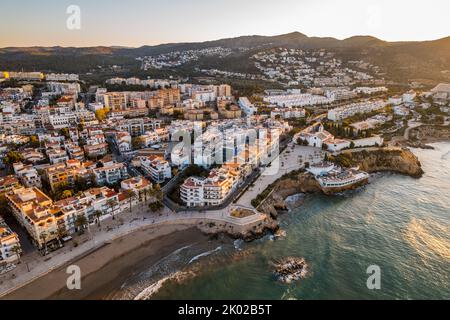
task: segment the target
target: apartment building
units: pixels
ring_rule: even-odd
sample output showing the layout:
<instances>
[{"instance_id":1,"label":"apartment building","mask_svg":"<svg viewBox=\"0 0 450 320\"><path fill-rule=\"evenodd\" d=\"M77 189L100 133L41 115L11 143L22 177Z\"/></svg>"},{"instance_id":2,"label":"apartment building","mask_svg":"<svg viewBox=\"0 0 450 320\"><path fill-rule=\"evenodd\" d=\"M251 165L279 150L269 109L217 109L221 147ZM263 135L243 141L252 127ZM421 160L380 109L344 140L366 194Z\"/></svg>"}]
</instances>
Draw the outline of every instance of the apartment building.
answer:
<instances>
[{"instance_id":1,"label":"apartment building","mask_svg":"<svg viewBox=\"0 0 450 320\"><path fill-rule=\"evenodd\" d=\"M58 221L65 218L53 206L53 202L47 195L37 188L19 188L6 195L6 198L13 214L17 220L27 231L38 248L42 249L46 244L58 238Z\"/></svg>"},{"instance_id":2,"label":"apartment building","mask_svg":"<svg viewBox=\"0 0 450 320\"><path fill-rule=\"evenodd\" d=\"M220 168L212 170L207 178L191 177L186 180L180 188L180 197L185 204L190 207L216 206L223 203L227 198L237 187L240 181L239 164L226 164Z\"/></svg>"},{"instance_id":3,"label":"apartment building","mask_svg":"<svg viewBox=\"0 0 450 320\"><path fill-rule=\"evenodd\" d=\"M35 163L43 161L46 159L45 155L37 149L28 148L21 151L22 157L23 155L24 162L31 163Z\"/></svg>"},{"instance_id":4,"label":"apartment building","mask_svg":"<svg viewBox=\"0 0 450 320\"><path fill-rule=\"evenodd\" d=\"M107 185L112 185L120 182L128 178L129 176L126 165L122 163L109 162L104 164L104 167L97 168L93 170L94 177L97 184L102 186Z\"/></svg>"},{"instance_id":5,"label":"apartment building","mask_svg":"<svg viewBox=\"0 0 450 320\"><path fill-rule=\"evenodd\" d=\"M172 179L172 174L170 165L168 161L164 160L164 158L159 156L147 156L145 157L139 157L140 161L140 165L145 174L150 177L152 181L158 184L165 182L168 179Z\"/></svg>"},{"instance_id":6,"label":"apartment building","mask_svg":"<svg viewBox=\"0 0 450 320\"><path fill-rule=\"evenodd\" d=\"M51 149L47 150L47 155L51 164L63 163L70 159L69 158L65 150L58 148L54 148L56 149Z\"/></svg>"},{"instance_id":7,"label":"apartment building","mask_svg":"<svg viewBox=\"0 0 450 320\"><path fill-rule=\"evenodd\" d=\"M106 108L107 108L112 111L125 110L127 109L128 103L128 97L126 93L124 92L110 92L112 93L107 93L103 94L103 102Z\"/></svg>"},{"instance_id":8,"label":"apartment building","mask_svg":"<svg viewBox=\"0 0 450 320\"><path fill-rule=\"evenodd\" d=\"M19 180L16 176L12 175L8 176L2 177L0 177L0 195L2 195L6 193L8 193L16 189L21 188L21 185Z\"/></svg>"},{"instance_id":9,"label":"apartment building","mask_svg":"<svg viewBox=\"0 0 450 320\"><path fill-rule=\"evenodd\" d=\"M82 148L76 144L74 143L70 143L65 145L65 148L70 158L71 159L75 160L84 161L84 152Z\"/></svg>"},{"instance_id":10,"label":"apartment building","mask_svg":"<svg viewBox=\"0 0 450 320\"><path fill-rule=\"evenodd\" d=\"M22 185L28 188L34 187L38 188L42 188L42 183L41 178L37 170L31 165L25 165L22 163L15 163L13 166L14 171L16 175L19 179Z\"/></svg>"},{"instance_id":11,"label":"apartment building","mask_svg":"<svg viewBox=\"0 0 450 320\"><path fill-rule=\"evenodd\" d=\"M253 115L254 114L257 112L257 108L251 103L247 97L240 97L238 103L241 108L245 114L249 115Z\"/></svg>"},{"instance_id":12,"label":"apartment building","mask_svg":"<svg viewBox=\"0 0 450 320\"><path fill-rule=\"evenodd\" d=\"M84 146L84 150L86 154L89 158L95 158L99 157L104 156L108 153L108 144L104 143L98 143L100 144L86 145Z\"/></svg>"},{"instance_id":13,"label":"apartment building","mask_svg":"<svg viewBox=\"0 0 450 320\"><path fill-rule=\"evenodd\" d=\"M122 120L112 123L115 128L120 131L125 131L129 133L132 137L143 135L148 131L152 131L158 129L162 127L162 120L143 118L145 119L126 119Z\"/></svg>"},{"instance_id":14,"label":"apartment building","mask_svg":"<svg viewBox=\"0 0 450 320\"><path fill-rule=\"evenodd\" d=\"M10 229L3 219L0 216L0 267L6 264L14 263L20 259L21 247L18 235Z\"/></svg>"},{"instance_id":15,"label":"apartment building","mask_svg":"<svg viewBox=\"0 0 450 320\"><path fill-rule=\"evenodd\" d=\"M44 177L49 184L52 191L55 191L58 186L63 185L74 186L77 179L89 180L90 178L91 171L89 167L89 163L82 163L78 160L72 159L64 163L60 163L53 165L48 166L44 168Z\"/></svg>"},{"instance_id":16,"label":"apartment building","mask_svg":"<svg viewBox=\"0 0 450 320\"><path fill-rule=\"evenodd\" d=\"M302 107L307 106L328 104L333 102L334 100L330 98L318 95L306 94L291 94L287 95L267 96L262 99L267 103L273 104L279 107Z\"/></svg>"},{"instance_id":17,"label":"apartment building","mask_svg":"<svg viewBox=\"0 0 450 320\"><path fill-rule=\"evenodd\" d=\"M151 189L152 189L152 184L144 177L135 177L128 179L121 182L121 189L126 191L130 190L134 192L137 196L143 197L143 193Z\"/></svg>"},{"instance_id":18,"label":"apartment building","mask_svg":"<svg viewBox=\"0 0 450 320\"><path fill-rule=\"evenodd\" d=\"M131 135L127 132L116 132L114 135L114 142L118 149L121 154L123 154L132 151L132 140Z\"/></svg>"},{"instance_id":19,"label":"apartment building","mask_svg":"<svg viewBox=\"0 0 450 320\"><path fill-rule=\"evenodd\" d=\"M119 194L113 190L107 187L103 187L99 188L93 188L84 192L79 196L59 201L54 204L55 208L60 211L64 218L60 223L60 230L64 230L64 234L72 234L76 232L78 228L76 224L77 217L84 216L91 223L97 219L97 212L99 212L103 215L113 213L118 213L119 205L118 207L119 199ZM115 203L117 206L111 207L110 203Z\"/></svg>"},{"instance_id":20,"label":"apartment building","mask_svg":"<svg viewBox=\"0 0 450 320\"><path fill-rule=\"evenodd\" d=\"M306 117L306 113L305 109L299 108L276 108L271 111L271 118L275 119L276 118L286 119L299 118L304 118Z\"/></svg>"},{"instance_id":21,"label":"apartment building","mask_svg":"<svg viewBox=\"0 0 450 320\"><path fill-rule=\"evenodd\" d=\"M330 110L329 109L328 115L328 119L332 121L340 121L353 116L359 113L369 113L373 111L377 111L383 109L388 104L382 100L377 101L367 101L360 103L354 103Z\"/></svg>"}]
</instances>

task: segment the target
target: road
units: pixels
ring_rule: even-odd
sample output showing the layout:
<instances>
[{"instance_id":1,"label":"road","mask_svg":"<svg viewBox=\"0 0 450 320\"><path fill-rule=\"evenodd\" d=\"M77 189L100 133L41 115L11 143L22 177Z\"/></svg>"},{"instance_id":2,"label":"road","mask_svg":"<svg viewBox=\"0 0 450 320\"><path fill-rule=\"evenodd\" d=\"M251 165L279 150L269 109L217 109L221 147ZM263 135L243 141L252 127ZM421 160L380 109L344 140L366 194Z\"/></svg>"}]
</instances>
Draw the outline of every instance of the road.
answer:
<instances>
[{"instance_id":1,"label":"road","mask_svg":"<svg viewBox=\"0 0 450 320\"><path fill-rule=\"evenodd\" d=\"M405 131L404 136L404 138L406 141L409 140L409 134L412 129L422 126L423 124L414 120L410 120L408 123L408 127Z\"/></svg>"}]
</instances>

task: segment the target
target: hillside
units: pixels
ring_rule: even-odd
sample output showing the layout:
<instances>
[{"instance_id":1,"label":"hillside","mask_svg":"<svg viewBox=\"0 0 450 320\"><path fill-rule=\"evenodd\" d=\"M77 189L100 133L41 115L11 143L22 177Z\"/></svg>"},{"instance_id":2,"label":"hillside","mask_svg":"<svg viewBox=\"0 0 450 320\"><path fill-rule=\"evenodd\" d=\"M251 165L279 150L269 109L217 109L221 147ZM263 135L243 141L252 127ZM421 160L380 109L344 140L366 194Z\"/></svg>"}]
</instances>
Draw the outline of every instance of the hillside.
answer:
<instances>
[{"instance_id":1,"label":"hillside","mask_svg":"<svg viewBox=\"0 0 450 320\"><path fill-rule=\"evenodd\" d=\"M221 47L233 50L233 54L220 60L209 57L207 62L199 61L199 65L205 64L210 65L233 65L236 72L252 70L248 65L249 53L266 48L284 47L308 50L319 49L325 49L336 52L339 57L345 60L362 59L382 67L389 77L395 80L404 81L416 78L424 78L439 81L444 80L445 76L441 71L450 70L450 37L433 41L417 42L388 42L369 36L357 36L342 40L331 38L310 37L298 32L271 37L254 35L204 42L163 44L155 46L143 46L138 48L104 47L72 48L54 47L0 48L0 70L31 70L85 73L99 66L119 65L134 70L139 70L140 64L136 57L156 55L175 51L196 50L213 47ZM245 49L243 53L236 49Z\"/></svg>"}]
</instances>

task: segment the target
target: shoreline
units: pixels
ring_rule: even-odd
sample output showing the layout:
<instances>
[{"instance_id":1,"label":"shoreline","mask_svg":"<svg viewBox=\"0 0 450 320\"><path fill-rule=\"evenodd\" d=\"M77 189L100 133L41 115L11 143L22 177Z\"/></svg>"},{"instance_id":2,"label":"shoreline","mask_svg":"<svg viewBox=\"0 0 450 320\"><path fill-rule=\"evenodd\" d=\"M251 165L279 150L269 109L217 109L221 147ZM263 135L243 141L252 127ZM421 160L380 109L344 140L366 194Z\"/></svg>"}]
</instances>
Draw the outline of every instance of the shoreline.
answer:
<instances>
[{"instance_id":1,"label":"shoreline","mask_svg":"<svg viewBox=\"0 0 450 320\"><path fill-rule=\"evenodd\" d=\"M173 215L167 211L165 215L151 216L148 212L144 214L144 219L133 219L128 223L122 224L114 227L118 228L115 233L103 233L96 236L97 241L97 245L91 246L90 241L86 241L79 246L73 248L69 251L57 254L53 258L43 261L34 267L31 273L23 273L17 278L10 279L8 283L1 283L5 285L0 294L0 299L8 299L8 297L14 297L15 293L26 287L30 287L36 282L77 261L93 256L98 250L104 250L112 243L126 241L140 233L149 230L155 230L156 236L144 239L151 240L158 237L158 235L166 235L177 231L180 226L184 229L191 228L197 229L198 233L208 237L222 234L226 234L232 238L236 237L244 239L251 240L275 228L277 225L265 215L260 214L244 219L236 219L228 217L221 212L198 213L188 212L177 215ZM111 255L115 257L121 255L120 253L131 251L134 249L127 249L120 252L112 251ZM167 228L176 230L165 233L161 230L166 230ZM25 268L24 263L20 265L23 270ZM29 299L35 299L32 297L25 296ZM135 248L139 247L139 245L132 247ZM68 275L64 275L66 280ZM113 224L118 222L111 221Z\"/></svg>"},{"instance_id":2,"label":"shoreline","mask_svg":"<svg viewBox=\"0 0 450 320\"><path fill-rule=\"evenodd\" d=\"M143 261L155 263L181 247L204 241L208 241L209 237L205 235L195 226L188 224L168 224L160 226L151 226L143 228L105 244L94 250L72 260L29 283L3 296L3 300L14 300L18 299L31 300L40 300L49 299L53 300L86 299L91 300L104 299L100 292L104 291L105 286L115 284L121 279L120 275L129 269L133 269L135 265ZM80 267L82 276L81 284L82 290L69 291L66 287L66 281L69 276L66 272L66 268L70 265L76 265Z\"/></svg>"}]
</instances>

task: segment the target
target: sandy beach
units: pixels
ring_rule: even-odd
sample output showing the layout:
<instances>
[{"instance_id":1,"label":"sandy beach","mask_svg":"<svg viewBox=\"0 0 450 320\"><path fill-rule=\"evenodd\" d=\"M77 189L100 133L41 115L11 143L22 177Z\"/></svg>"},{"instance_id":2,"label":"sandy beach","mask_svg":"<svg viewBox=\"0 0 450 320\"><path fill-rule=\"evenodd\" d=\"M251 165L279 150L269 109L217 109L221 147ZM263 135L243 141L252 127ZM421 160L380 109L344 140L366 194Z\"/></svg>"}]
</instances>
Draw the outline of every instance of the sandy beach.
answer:
<instances>
[{"instance_id":1,"label":"sandy beach","mask_svg":"<svg viewBox=\"0 0 450 320\"><path fill-rule=\"evenodd\" d=\"M21 299L30 300L53 299L57 300L78 299L107 299L104 292L110 292L126 279L127 274L140 263L155 263L179 248L208 240L207 236L203 235L197 228L185 224L175 225L171 224L141 229L131 234L108 243L100 248L61 267L2 298L3 299ZM80 267L82 275L81 290L67 290L66 283L68 276L66 270L68 265L76 265Z\"/></svg>"}]
</instances>

